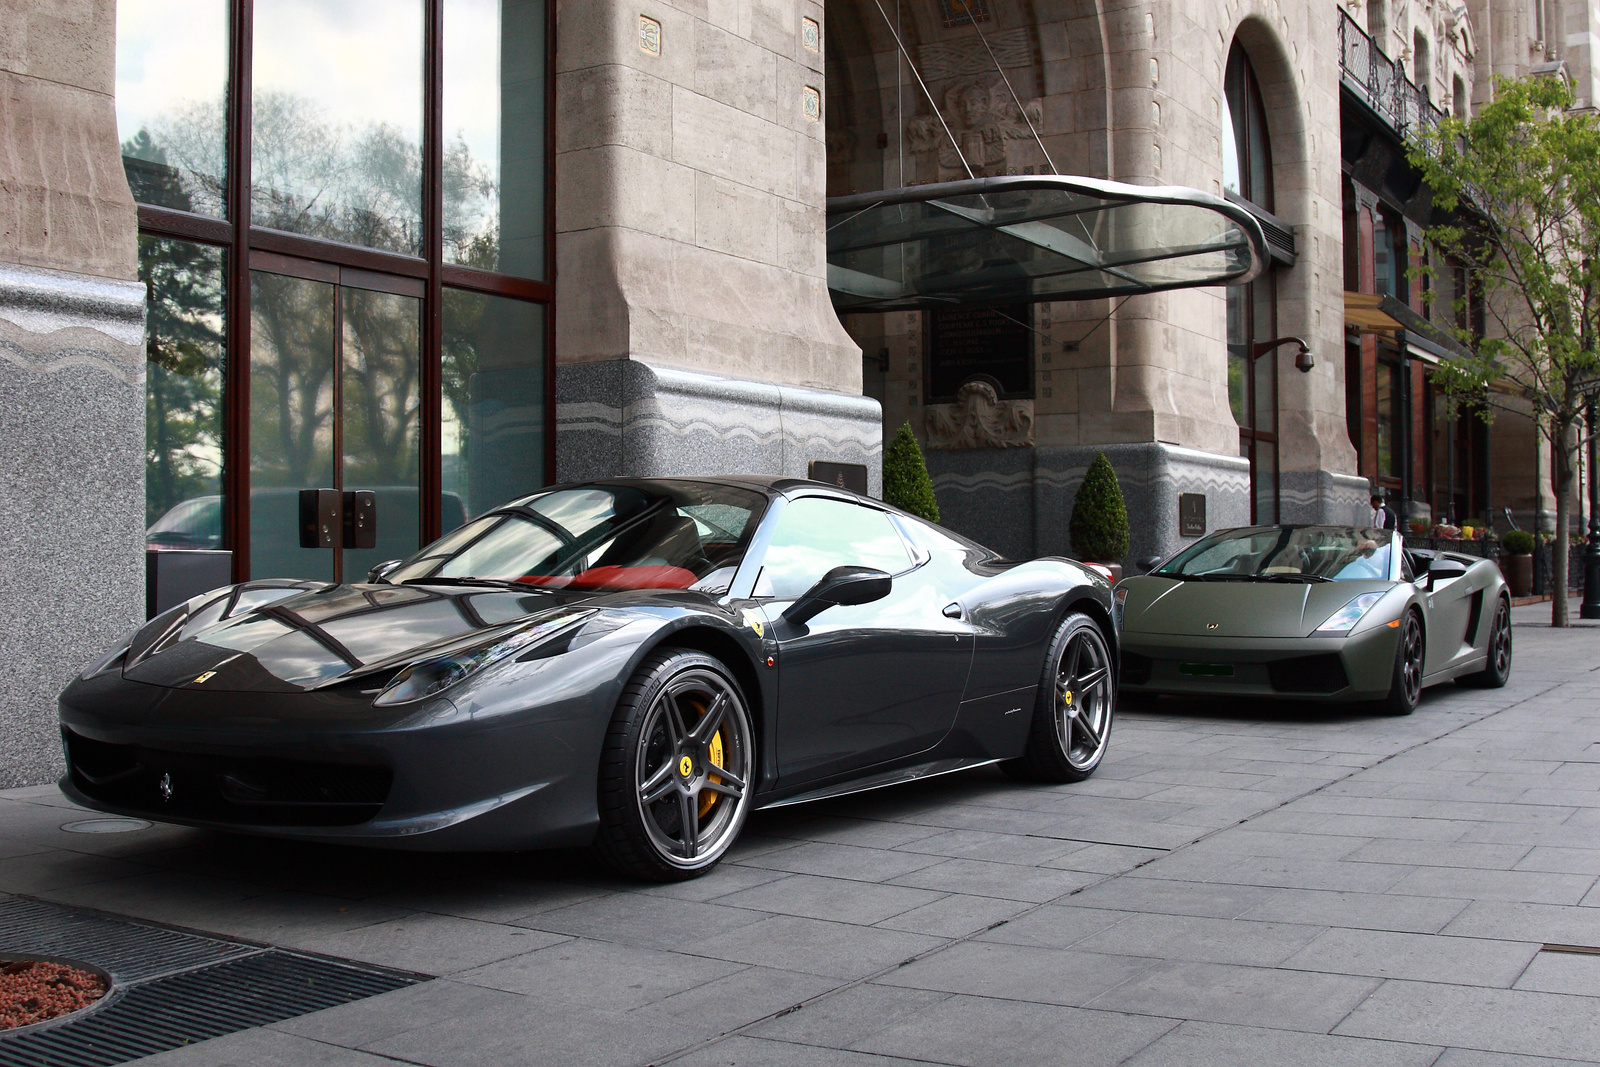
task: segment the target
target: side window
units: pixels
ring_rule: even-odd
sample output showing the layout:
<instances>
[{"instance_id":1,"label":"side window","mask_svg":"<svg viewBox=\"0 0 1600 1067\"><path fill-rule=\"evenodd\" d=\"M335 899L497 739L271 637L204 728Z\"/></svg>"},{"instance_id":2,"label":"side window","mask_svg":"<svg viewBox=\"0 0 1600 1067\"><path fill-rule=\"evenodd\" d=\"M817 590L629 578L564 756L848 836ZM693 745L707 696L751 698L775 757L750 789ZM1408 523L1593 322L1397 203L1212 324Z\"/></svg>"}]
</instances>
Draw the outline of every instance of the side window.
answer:
<instances>
[{"instance_id":1,"label":"side window","mask_svg":"<svg viewBox=\"0 0 1600 1067\"><path fill-rule=\"evenodd\" d=\"M902 540L885 513L843 501L820 498L803 498L790 502L779 517L763 562L763 569L755 594L788 599L800 596L832 568L843 565L868 566L896 575L908 569L912 563Z\"/></svg>"}]
</instances>

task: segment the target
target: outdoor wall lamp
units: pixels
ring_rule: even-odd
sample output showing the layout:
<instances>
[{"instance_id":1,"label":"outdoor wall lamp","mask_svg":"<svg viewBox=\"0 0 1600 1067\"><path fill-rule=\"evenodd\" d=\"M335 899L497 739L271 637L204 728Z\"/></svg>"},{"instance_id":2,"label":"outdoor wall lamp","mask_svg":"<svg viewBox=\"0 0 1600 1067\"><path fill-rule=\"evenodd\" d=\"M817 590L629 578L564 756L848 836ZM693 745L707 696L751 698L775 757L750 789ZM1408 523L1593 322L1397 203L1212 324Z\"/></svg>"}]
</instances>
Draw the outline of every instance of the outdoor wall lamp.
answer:
<instances>
[{"instance_id":1,"label":"outdoor wall lamp","mask_svg":"<svg viewBox=\"0 0 1600 1067\"><path fill-rule=\"evenodd\" d=\"M1284 337L1256 343L1252 346L1252 360L1259 358L1268 352L1287 344L1293 344L1298 346L1295 362L1296 368L1303 373L1309 372L1316 365L1308 345L1303 339L1296 337Z\"/></svg>"}]
</instances>

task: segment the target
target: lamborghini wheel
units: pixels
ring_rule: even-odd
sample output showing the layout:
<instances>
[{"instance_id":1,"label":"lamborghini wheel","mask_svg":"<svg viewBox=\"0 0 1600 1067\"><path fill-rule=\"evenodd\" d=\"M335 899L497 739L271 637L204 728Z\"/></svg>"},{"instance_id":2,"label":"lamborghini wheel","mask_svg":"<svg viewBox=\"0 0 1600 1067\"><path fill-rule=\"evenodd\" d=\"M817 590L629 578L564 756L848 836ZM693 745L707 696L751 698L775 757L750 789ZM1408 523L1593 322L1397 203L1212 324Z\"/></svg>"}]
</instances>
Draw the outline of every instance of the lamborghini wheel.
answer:
<instances>
[{"instance_id":1,"label":"lamborghini wheel","mask_svg":"<svg viewBox=\"0 0 1600 1067\"><path fill-rule=\"evenodd\" d=\"M1509 601L1502 598L1498 601L1490 631L1485 667L1482 671L1461 677L1458 681L1463 685L1485 688L1501 688L1507 683L1512 659L1512 632Z\"/></svg>"},{"instance_id":2,"label":"lamborghini wheel","mask_svg":"<svg viewBox=\"0 0 1600 1067\"><path fill-rule=\"evenodd\" d=\"M1415 612L1408 611L1401 620L1389 695L1380 704L1381 710L1390 715L1402 716L1411 714L1419 704L1425 657L1425 640L1421 624Z\"/></svg>"},{"instance_id":3,"label":"lamborghini wheel","mask_svg":"<svg viewBox=\"0 0 1600 1067\"><path fill-rule=\"evenodd\" d=\"M749 809L754 766L751 719L738 685L718 660L697 651L669 650L648 658L624 690L609 728L601 757L598 788L600 827L594 847L612 868L627 876L658 881L676 881L698 876L714 866L736 839Z\"/></svg>"},{"instance_id":4,"label":"lamborghini wheel","mask_svg":"<svg viewBox=\"0 0 1600 1067\"><path fill-rule=\"evenodd\" d=\"M1001 765L1006 772L1020 779L1051 782L1075 782L1088 778L1100 764L1109 741L1115 707L1116 689L1109 646L1098 626L1086 616L1074 613L1067 616L1058 629L1043 668L1027 746L1021 757Z\"/></svg>"}]
</instances>

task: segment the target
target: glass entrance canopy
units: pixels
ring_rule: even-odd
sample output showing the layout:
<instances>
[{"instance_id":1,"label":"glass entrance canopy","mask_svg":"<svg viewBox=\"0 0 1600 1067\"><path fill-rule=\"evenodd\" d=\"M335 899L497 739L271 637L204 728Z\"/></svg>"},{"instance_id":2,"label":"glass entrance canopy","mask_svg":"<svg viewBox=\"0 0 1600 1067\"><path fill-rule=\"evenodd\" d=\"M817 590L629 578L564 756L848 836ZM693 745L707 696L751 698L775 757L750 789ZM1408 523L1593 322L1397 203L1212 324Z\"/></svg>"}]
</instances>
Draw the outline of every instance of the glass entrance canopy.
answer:
<instances>
[{"instance_id":1,"label":"glass entrance canopy","mask_svg":"<svg viewBox=\"0 0 1600 1067\"><path fill-rule=\"evenodd\" d=\"M828 285L837 311L883 311L1100 298L1189 287L1242 284L1254 278L1267 266L1269 251L1262 226L1247 210L1221 198L1188 188L1136 186L1087 178L1054 176L991 177L831 198L827 202Z\"/></svg>"}]
</instances>

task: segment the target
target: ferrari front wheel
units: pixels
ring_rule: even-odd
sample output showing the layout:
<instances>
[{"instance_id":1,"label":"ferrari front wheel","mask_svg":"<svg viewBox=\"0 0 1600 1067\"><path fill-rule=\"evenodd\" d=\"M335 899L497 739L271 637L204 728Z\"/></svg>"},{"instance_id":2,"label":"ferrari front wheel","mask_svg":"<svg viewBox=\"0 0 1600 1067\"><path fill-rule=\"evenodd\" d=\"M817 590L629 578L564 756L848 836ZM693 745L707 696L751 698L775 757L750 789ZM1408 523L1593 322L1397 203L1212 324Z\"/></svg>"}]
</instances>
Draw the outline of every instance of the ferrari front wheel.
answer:
<instances>
[{"instance_id":1,"label":"ferrari front wheel","mask_svg":"<svg viewBox=\"0 0 1600 1067\"><path fill-rule=\"evenodd\" d=\"M1058 627L1044 665L1026 749L1021 757L1001 765L1006 772L1020 779L1061 783L1080 781L1090 776L1101 762L1109 742L1116 701L1115 679L1109 646L1099 627L1084 614L1070 613Z\"/></svg>"},{"instance_id":2,"label":"ferrari front wheel","mask_svg":"<svg viewBox=\"0 0 1600 1067\"><path fill-rule=\"evenodd\" d=\"M750 714L737 683L718 660L701 652L669 649L647 659L623 691L606 736L599 767L598 795L600 827L594 846L610 867L627 876L658 881L677 881L701 875L717 863L736 839L749 809L754 772L753 741Z\"/></svg>"},{"instance_id":3,"label":"ferrari front wheel","mask_svg":"<svg viewBox=\"0 0 1600 1067\"><path fill-rule=\"evenodd\" d=\"M1390 715L1402 716L1411 714L1419 704L1425 658L1425 639L1420 621L1415 613L1408 611L1401 620L1389 695L1380 703L1381 710Z\"/></svg>"}]
</instances>

